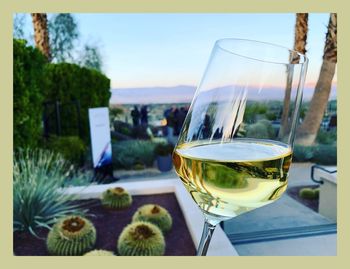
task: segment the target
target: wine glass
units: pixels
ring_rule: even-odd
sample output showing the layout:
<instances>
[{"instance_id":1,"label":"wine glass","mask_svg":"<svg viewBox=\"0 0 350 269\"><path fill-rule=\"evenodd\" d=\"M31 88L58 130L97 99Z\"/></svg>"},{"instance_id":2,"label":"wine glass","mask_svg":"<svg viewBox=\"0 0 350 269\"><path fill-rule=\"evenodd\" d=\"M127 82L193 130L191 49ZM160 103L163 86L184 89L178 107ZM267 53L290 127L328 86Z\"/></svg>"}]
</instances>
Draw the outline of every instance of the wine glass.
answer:
<instances>
[{"instance_id":1,"label":"wine glass","mask_svg":"<svg viewBox=\"0 0 350 269\"><path fill-rule=\"evenodd\" d=\"M176 172L193 199L204 214L205 222L202 237L197 251L197 256L205 256L216 225L220 222L268 204L279 198L286 189L289 168L291 163L293 144L302 96L302 91L306 73L308 60L304 55L284 47L268 43L241 39L228 38L216 41L203 77L198 87L183 125L173 156L173 161Z\"/></svg>"}]
</instances>

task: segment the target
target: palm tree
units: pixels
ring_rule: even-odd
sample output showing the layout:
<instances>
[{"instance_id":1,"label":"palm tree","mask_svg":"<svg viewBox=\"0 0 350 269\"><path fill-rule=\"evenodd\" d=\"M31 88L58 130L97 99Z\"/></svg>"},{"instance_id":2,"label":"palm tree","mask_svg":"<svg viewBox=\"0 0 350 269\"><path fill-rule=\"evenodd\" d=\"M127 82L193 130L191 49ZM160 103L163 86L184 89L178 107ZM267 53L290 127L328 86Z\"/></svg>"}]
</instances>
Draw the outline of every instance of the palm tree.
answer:
<instances>
[{"instance_id":1,"label":"palm tree","mask_svg":"<svg viewBox=\"0 0 350 269\"><path fill-rule=\"evenodd\" d=\"M47 23L47 14L45 13L31 13L34 29L34 36L36 47L45 55L49 62L51 59L50 49L49 42L49 37Z\"/></svg>"},{"instance_id":2,"label":"palm tree","mask_svg":"<svg viewBox=\"0 0 350 269\"><path fill-rule=\"evenodd\" d=\"M299 52L305 55L306 51L306 46L308 27L308 13L297 13L296 16L295 33L294 46L294 50ZM291 66L287 66L287 79L284 99L283 110L281 120L281 126L282 126L280 135L282 138L284 134L289 133L289 124L288 120L290 107L291 92L292 84L293 70L289 68ZM292 64L299 62L299 57L295 57L290 60Z\"/></svg>"},{"instance_id":3,"label":"palm tree","mask_svg":"<svg viewBox=\"0 0 350 269\"><path fill-rule=\"evenodd\" d=\"M297 143L305 145L310 145L314 143L327 105L336 68L337 58L337 14L331 12L328 27L328 31L327 31L322 64L318 80L316 84L314 93L310 103L310 106L307 112L304 120L297 133Z\"/></svg>"}]
</instances>

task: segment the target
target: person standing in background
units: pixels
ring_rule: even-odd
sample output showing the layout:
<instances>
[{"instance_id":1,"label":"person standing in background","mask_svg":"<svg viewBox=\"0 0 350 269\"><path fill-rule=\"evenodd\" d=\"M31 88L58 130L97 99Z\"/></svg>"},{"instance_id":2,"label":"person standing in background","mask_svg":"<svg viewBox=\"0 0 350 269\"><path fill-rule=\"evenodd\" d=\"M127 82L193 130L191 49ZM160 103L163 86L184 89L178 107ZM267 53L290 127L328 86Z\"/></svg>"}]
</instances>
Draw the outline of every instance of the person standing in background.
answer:
<instances>
[{"instance_id":1,"label":"person standing in background","mask_svg":"<svg viewBox=\"0 0 350 269\"><path fill-rule=\"evenodd\" d=\"M139 111L137 106L135 105L132 111L131 110L131 115L133 122L134 127L138 126L140 122L140 111Z\"/></svg>"},{"instance_id":2,"label":"person standing in background","mask_svg":"<svg viewBox=\"0 0 350 269\"><path fill-rule=\"evenodd\" d=\"M166 111L165 114L167 122L167 140L169 144L175 145L176 143L175 137L174 136L175 118L175 112L176 108L174 107L170 108L172 109Z\"/></svg>"},{"instance_id":3,"label":"person standing in background","mask_svg":"<svg viewBox=\"0 0 350 269\"><path fill-rule=\"evenodd\" d=\"M148 125L148 112L147 105L145 105L141 107L141 125Z\"/></svg>"}]
</instances>

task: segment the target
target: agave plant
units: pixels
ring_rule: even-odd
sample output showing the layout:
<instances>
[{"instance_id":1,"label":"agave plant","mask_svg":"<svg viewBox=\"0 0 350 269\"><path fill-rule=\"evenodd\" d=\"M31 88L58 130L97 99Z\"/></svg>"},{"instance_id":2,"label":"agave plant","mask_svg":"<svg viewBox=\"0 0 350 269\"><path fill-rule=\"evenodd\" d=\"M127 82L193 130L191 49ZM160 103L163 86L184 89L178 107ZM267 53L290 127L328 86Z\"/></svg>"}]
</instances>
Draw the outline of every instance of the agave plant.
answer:
<instances>
[{"instance_id":1,"label":"agave plant","mask_svg":"<svg viewBox=\"0 0 350 269\"><path fill-rule=\"evenodd\" d=\"M74 214L82 215L87 211L80 209L78 204L72 202L77 199L76 195L67 194L62 187L65 183L67 177L70 172L70 165L63 159L61 155L40 149L32 150L28 149L17 151L14 158L13 171L13 219L14 231L21 230L26 230L36 236L35 229L41 227L50 228L58 219L67 215Z\"/></svg>"}]
</instances>

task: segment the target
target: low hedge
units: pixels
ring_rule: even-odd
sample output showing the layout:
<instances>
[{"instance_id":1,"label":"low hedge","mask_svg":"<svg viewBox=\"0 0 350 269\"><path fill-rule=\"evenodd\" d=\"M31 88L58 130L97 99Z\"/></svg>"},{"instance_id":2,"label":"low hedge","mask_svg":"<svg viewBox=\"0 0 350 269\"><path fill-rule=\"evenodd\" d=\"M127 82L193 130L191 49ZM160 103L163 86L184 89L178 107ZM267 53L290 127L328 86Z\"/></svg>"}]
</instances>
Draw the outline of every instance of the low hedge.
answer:
<instances>
[{"instance_id":1,"label":"low hedge","mask_svg":"<svg viewBox=\"0 0 350 269\"><path fill-rule=\"evenodd\" d=\"M335 144L337 141L337 130L325 131L321 129L318 133L316 139L317 143L320 144Z\"/></svg>"},{"instance_id":2,"label":"low hedge","mask_svg":"<svg viewBox=\"0 0 350 269\"><path fill-rule=\"evenodd\" d=\"M33 147L37 146L42 133L42 112L43 108L42 103L44 99L44 95L46 79L43 75L46 63L46 60L42 53L37 49L27 45L26 40L18 40L14 39L13 42L13 130L14 148Z\"/></svg>"},{"instance_id":3,"label":"low hedge","mask_svg":"<svg viewBox=\"0 0 350 269\"><path fill-rule=\"evenodd\" d=\"M296 145L294 146L293 157L293 161L298 162L311 162L323 165L336 165L337 163L337 146L333 144L334 145L322 145L308 146Z\"/></svg>"},{"instance_id":4,"label":"low hedge","mask_svg":"<svg viewBox=\"0 0 350 269\"><path fill-rule=\"evenodd\" d=\"M88 109L96 107L108 107L111 93L110 92L110 80L104 75L96 70L90 69L69 63L60 63L58 64L48 64L45 73L47 77L48 84L45 97L46 101L58 101L62 104L66 104L78 100L80 104L80 121L81 131L80 135L87 146L89 143L89 136L90 138L88 115ZM68 106L67 109L63 108L60 110L61 124L61 131L63 136L68 136L77 135L78 131L77 124L78 116L74 108L68 109ZM52 121L53 126L49 129L55 129L54 123L56 122Z\"/></svg>"},{"instance_id":5,"label":"low hedge","mask_svg":"<svg viewBox=\"0 0 350 269\"><path fill-rule=\"evenodd\" d=\"M110 89L110 79L100 72L70 63L48 63L46 59L38 49L27 45L26 41L14 39L13 44L13 107L14 117L13 121L14 139L14 148L34 147L38 146L43 132L42 128L43 112L43 103L46 102L52 103L57 101L63 106L60 108L61 126L61 135L66 136L73 136L78 134L78 115L76 107L68 105L78 100L80 104L80 136L88 147L90 134L89 132L88 109L96 107L108 107L111 94ZM56 130L56 125L54 117L48 123L48 130ZM48 109L53 111L52 107Z\"/></svg>"},{"instance_id":6,"label":"low hedge","mask_svg":"<svg viewBox=\"0 0 350 269\"><path fill-rule=\"evenodd\" d=\"M71 136L61 137L54 136L50 137L46 144L46 148L54 152L58 153L62 155L64 159L75 165L76 165L80 166L84 164L84 158L86 154L87 149L84 143L79 137L75 136Z\"/></svg>"},{"instance_id":7,"label":"low hedge","mask_svg":"<svg viewBox=\"0 0 350 269\"><path fill-rule=\"evenodd\" d=\"M246 126L246 137L264 139L271 139L275 138L275 132L272 125L270 121L264 119L257 122Z\"/></svg>"},{"instance_id":8,"label":"low hedge","mask_svg":"<svg viewBox=\"0 0 350 269\"><path fill-rule=\"evenodd\" d=\"M154 151L157 143L149 140L128 140L124 141L112 142L112 156L113 164L114 168L118 169L132 169L136 165L143 165L149 167L153 165L155 159L155 155Z\"/></svg>"}]
</instances>

